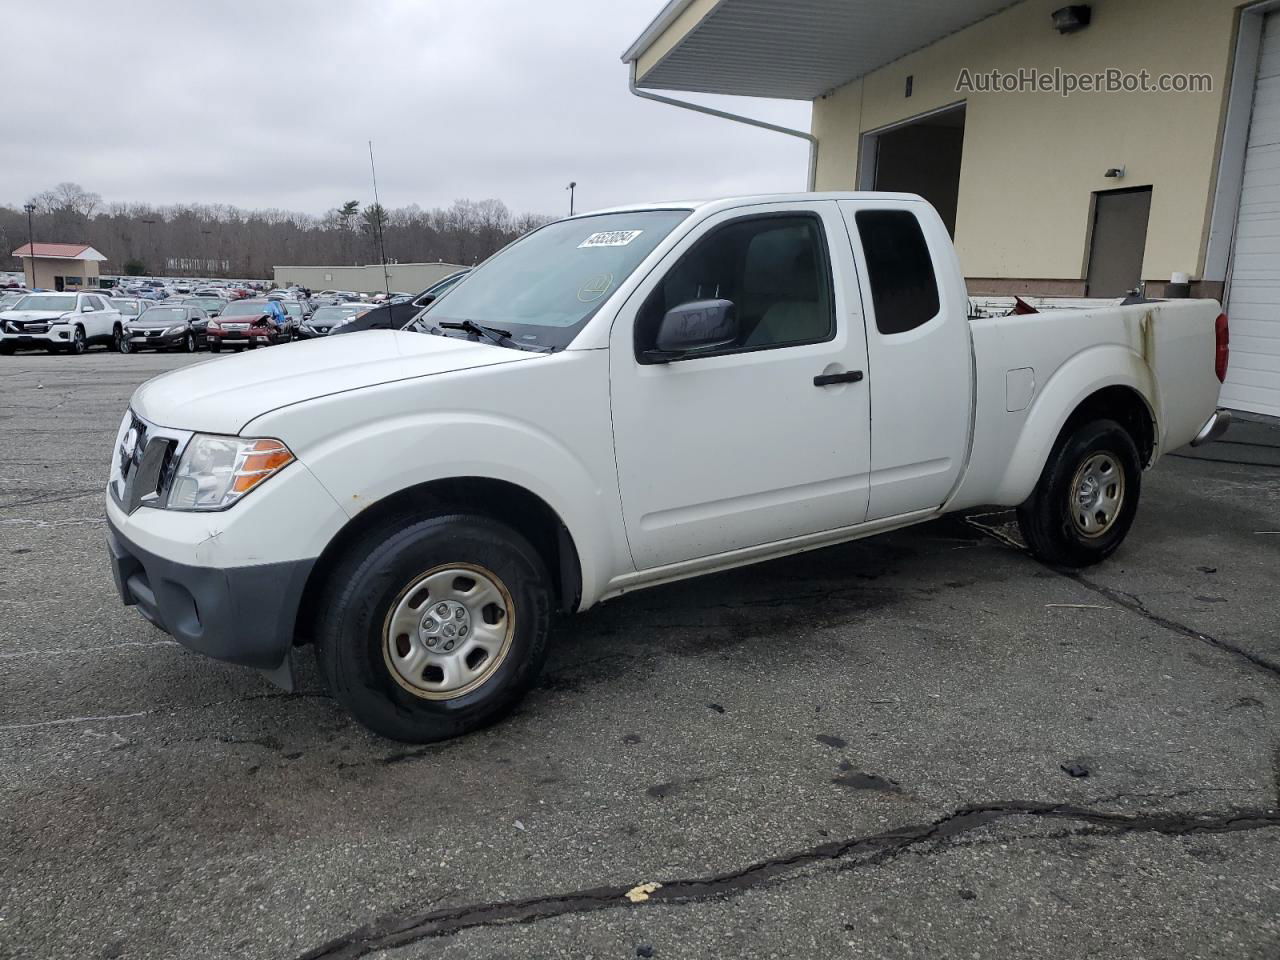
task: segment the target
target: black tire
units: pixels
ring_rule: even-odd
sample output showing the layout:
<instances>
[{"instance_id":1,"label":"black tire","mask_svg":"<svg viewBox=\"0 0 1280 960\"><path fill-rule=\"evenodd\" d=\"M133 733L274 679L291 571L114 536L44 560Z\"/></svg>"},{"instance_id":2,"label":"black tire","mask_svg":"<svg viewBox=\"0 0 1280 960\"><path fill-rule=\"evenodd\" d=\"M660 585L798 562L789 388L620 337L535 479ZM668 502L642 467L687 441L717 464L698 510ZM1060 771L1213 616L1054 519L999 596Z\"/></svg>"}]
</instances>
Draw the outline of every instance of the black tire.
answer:
<instances>
[{"instance_id":1,"label":"black tire","mask_svg":"<svg viewBox=\"0 0 1280 960\"><path fill-rule=\"evenodd\" d=\"M196 352L196 343L194 335L190 331L186 335L183 346L184 353L192 353Z\"/></svg>"},{"instance_id":2,"label":"black tire","mask_svg":"<svg viewBox=\"0 0 1280 960\"><path fill-rule=\"evenodd\" d=\"M1017 511L1020 530L1032 553L1047 564L1064 567L1083 567L1101 562L1113 553L1125 538L1135 519L1140 495L1142 471L1138 450L1131 435L1117 422L1105 419L1085 423L1059 438L1045 466L1034 493ZM1089 467L1099 468L1104 479L1091 488L1118 498L1114 508L1104 504L1105 509L1083 504L1076 494L1089 494ZM1085 525L1096 526L1098 530L1088 533Z\"/></svg>"},{"instance_id":3,"label":"black tire","mask_svg":"<svg viewBox=\"0 0 1280 960\"><path fill-rule=\"evenodd\" d=\"M119 338L116 344L116 348L120 354L129 354L134 352L134 348L130 338L122 333Z\"/></svg>"},{"instance_id":4,"label":"black tire","mask_svg":"<svg viewBox=\"0 0 1280 960\"><path fill-rule=\"evenodd\" d=\"M209 351L212 353L221 353L221 346L219 342L213 341L209 341L208 344Z\"/></svg>"},{"instance_id":5,"label":"black tire","mask_svg":"<svg viewBox=\"0 0 1280 960\"><path fill-rule=\"evenodd\" d=\"M478 729L504 716L531 687L544 662L551 606L549 579L541 557L523 536L503 524L480 515L458 514L426 518L402 517L358 541L331 574L322 595L326 598L317 618L316 653L322 675L337 700L362 724L384 737L412 743L439 741ZM414 692L392 668L390 646L408 639L388 637L390 615L430 571L456 564L489 574L506 592L511 620L490 673L444 700Z\"/></svg>"},{"instance_id":6,"label":"black tire","mask_svg":"<svg viewBox=\"0 0 1280 960\"><path fill-rule=\"evenodd\" d=\"M111 339L110 349L115 352L122 353L128 353L128 348L126 345L128 341L124 335L120 326L116 324L113 328Z\"/></svg>"},{"instance_id":7,"label":"black tire","mask_svg":"<svg viewBox=\"0 0 1280 960\"><path fill-rule=\"evenodd\" d=\"M88 345L84 329L78 325L74 331L68 350L72 355L82 355L87 352Z\"/></svg>"}]
</instances>

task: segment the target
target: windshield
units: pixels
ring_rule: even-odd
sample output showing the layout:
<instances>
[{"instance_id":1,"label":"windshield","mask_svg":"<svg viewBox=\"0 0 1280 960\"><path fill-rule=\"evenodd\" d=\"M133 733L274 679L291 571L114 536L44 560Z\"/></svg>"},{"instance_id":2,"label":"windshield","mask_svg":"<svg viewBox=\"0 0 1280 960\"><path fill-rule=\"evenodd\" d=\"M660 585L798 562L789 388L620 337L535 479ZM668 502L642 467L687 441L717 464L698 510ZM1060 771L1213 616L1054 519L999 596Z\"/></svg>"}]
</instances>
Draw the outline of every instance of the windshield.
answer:
<instances>
[{"instance_id":1,"label":"windshield","mask_svg":"<svg viewBox=\"0 0 1280 960\"><path fill-rule=\"evenodd\" d=\"M230 303L222 313L222 317L233 316L256 316L264 314L268 312L267 308L261 303L243 302Z\"/></svg>"},{"instance_id":2,"label":"windshield","mask_svg":"<svg viewBox=\"0 0 1280 960\"><path fill-rule=\"evenodd\" d=\"M336 321L363 312L363 308L351 306L327 306L318 308L312 316L312 322L321 322Z\"/></svg>"},{"instance_id":3,"label":"windshield","mask_svg":"<svg viewBox=\"0 0 1280 960\"><path fill-rule=\"evenodd\" d=\"M190 298L187 302L194 304L204 309L215 309L220 307L225 303L221 298L205 297L200 298Z\"/></svg>"},{"instance_id":4,"label":"windshield","mask_svg":"<svg viewBox=\"0 0 1280 960\"><path fill-rule=\"evenodd\" d=\"M14 309L21 310L44 311L69 311L74 309L76 305L76 299L74 295L41 294L33 294L25 297L16 304Z\"/></svg>"},{"instance_id":5,"label":"windshield","mask_svg":"<svg viewBox=\"0 0 1280 960\"><path fill-rule=\"evenodd\" d=\"M123 314L133 316L137 315L141 311L138 302L129 300L112 298L111 303Z\"/></svg>"},{"instance_id":6,"label":"windshield","mask_svg":"<svg viewBox=\"0 0 1280 960\"><path fill-rule=\"evenodd\" d=\"M287 313L291 316L301 318L304 314L302 304L296 301L283 301L282 305Z\"/></svg>"},{"instance_id":7,"label":"windshield","mask_svg":"<svg viewBox=\"0 0 1280 960\"><path fill-rule=\"evenodd\" d=\"M186 312L183 308L162 306L152 308L146 311L142 317L145 322L159 324L180 322L186 320Z\"/></svg>"},{"instance_id":8,"label":"windshield","mask_svg":"<svg viewBox=\"0 0 1280 960\"><path fill-rule=\"evenodd\" d=\"M516 343L556 349L565 348L608 297L673 228L688 216L686 209L605 214L562 221L548 225L511 244L468 275L469 279L429 306L414 327L421 330L445 322L469 321L510 331Z\"/></svg>"}]
</instances>

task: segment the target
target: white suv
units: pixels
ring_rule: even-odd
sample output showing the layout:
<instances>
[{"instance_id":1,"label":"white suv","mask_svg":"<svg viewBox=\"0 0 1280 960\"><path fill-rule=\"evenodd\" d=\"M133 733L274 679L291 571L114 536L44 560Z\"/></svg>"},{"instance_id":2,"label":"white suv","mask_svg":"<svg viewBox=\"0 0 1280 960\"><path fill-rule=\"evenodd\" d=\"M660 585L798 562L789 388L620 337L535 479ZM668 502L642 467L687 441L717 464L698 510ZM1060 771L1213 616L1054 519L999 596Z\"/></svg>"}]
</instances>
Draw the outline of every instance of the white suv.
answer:
<instances>
[{"instance_id":1,"label":"white suv","mask_svg":"<svg viewBox=\"0 0 1280 960\"><path fill-rule=\"evenodd\" d=\"M17 348L44 348L51 352L84 353L92 343L102 343L119 352L122 336L122 314L104 294L85 292L43 292L29 294L0 315L0 354L13 354Z\"/></svg>"}]
</instances>

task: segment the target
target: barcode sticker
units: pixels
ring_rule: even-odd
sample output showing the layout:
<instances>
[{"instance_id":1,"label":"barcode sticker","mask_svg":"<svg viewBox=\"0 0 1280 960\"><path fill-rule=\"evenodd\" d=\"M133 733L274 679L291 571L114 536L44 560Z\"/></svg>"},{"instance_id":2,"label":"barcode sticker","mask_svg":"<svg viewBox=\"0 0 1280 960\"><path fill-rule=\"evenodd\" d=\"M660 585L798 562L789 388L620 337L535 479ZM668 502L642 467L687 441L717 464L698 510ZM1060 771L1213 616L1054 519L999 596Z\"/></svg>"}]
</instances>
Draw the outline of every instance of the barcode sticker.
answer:
<instances>
[{"instance_id":1,"label":"barcode sticker","mask_svg":"<svg viewBox=\"0 0 1280 960\"><path fill-rule=\"evenodd\" d=\"M643 233L643 230L624 230L620 231L612 231L598 232L591 235L578 245L579 248L623 246L627 245Z\"/></svg>"}]
</instances>

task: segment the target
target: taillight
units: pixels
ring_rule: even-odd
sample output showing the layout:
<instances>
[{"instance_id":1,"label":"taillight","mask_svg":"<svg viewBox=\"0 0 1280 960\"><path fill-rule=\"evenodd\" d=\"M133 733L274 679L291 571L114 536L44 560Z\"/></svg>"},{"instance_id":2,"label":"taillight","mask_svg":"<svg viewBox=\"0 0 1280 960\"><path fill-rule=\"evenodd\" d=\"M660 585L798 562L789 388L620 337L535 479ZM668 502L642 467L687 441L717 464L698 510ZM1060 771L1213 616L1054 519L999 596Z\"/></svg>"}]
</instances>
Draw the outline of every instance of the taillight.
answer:
<instances>
[{"instance_id":1,"label":"taillight","mask_svg":"<svg viewBox=\"0 0 1280 960\"><path fill-rule=\"evenodd\" d=\"M1220 382L1225 382L1229 363L1229 327L1227 314L1223 313L1216 318L1215 325L1215 373Z\"/></svg>"}]
</instances>

